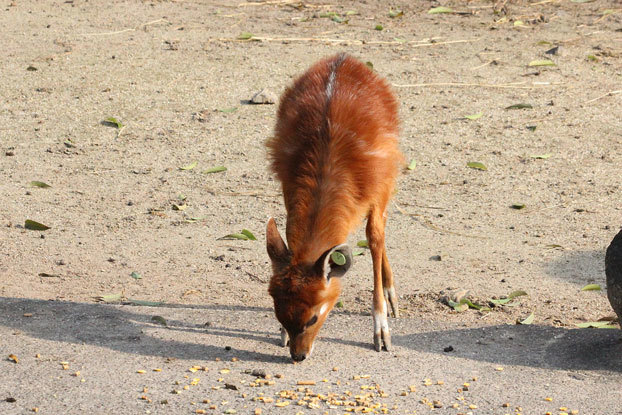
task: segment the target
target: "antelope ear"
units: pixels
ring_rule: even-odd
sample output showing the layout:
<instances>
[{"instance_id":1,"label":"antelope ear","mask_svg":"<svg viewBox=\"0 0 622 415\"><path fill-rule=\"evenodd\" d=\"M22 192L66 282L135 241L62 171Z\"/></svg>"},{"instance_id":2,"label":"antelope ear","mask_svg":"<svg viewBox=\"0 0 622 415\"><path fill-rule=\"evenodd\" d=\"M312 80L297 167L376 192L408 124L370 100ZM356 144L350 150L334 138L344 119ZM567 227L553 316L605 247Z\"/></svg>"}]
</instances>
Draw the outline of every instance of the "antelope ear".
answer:
<instances>
[{"instance_id":1,"label":"antelope ear","mask_svg":"<svg viewBox=\"0 0 622 415\"><path fill-rule=\"evenodd\" d=\"M317 269L321 270L323 276L328 280L333 277L340 277L344 275L352 265L352 255L350 247L346 244L340 244L326 251L318 260L315 265ZM333 257L335 253L339 253L340 260L335 261Z\"/></svg>"},{"instance_id":2,"label":"antelope ear","mask_svg":"<svg viewBox=\"0 0 622 415\"><path fill-rule=\"evenodd\" d=\"M288 262L290 254L286 245L279 233L274 219L270 218L267 224L266 237L267 251L273 265L282 264Z\"/></svg>"}]
</instances>

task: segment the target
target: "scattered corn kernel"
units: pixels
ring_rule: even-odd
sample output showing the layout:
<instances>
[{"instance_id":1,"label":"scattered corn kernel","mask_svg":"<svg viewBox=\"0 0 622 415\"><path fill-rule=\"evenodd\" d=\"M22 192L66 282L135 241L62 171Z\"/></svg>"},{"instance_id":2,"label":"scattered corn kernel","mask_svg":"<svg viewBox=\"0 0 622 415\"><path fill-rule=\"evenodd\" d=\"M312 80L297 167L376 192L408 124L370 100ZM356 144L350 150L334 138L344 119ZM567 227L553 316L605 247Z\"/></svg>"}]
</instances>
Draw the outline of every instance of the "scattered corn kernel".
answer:
<instances>
[{"instance_id":1,"label":"scattered corn kernel","mask_svg":"<svg viewBox=\"0 0 622 415\"><path fill-rule=\"evenodd\" d=\"M218 372L221 374L226 374L230 373L230 370L225 368L226 369L222 369Z\"/></svg>"},{"instance_id":2,"label":"scattered corn kernel","mask_svg":"<svg viewBox=\"0 0 622 415\"><path fill-rule=\"evenodd\" d=\"M467 407L469 407L469 409L477 409L477 405L473 404L471 404Z\"/></svg>"},{"instance_id":3,"label":"scattered corn kernel","mask_svg":"<svg viewBox=\"0 0 622 415\"><path fill-rule=\"evenodd\" d=\"M502 371L505 369L502 367L496 367L495 370L498 371Z\"/></svg>"},{"instance_id":4,"label":"scattered corn kernel","mask_svg":"<svg viewBox=\"0 0 622 415\"><path fill-rule=\"evenodd\" d=\"M207 412L203 409L196 409L195 413L198 414L206 414Z\"/></svg>"},{"instance_id":5,"label":"scattered corn kernel","mask_svg":"<svg viewBox=\"0 0 622 415\"><path fill-rule=\"evenodd\" d=\"M568 410L567 407L561 407L560 406L559 411L563 411L564 412Z\"/></svg>"},{"instance_id":6,"label":"scattered corn kernel","mask_svg":"<svg viewBox=\"0 0 622 415\"><path fill-rule=\"evenodd\" d=\"M143 374L147 372L146 371L141 369L142 370L137 370L138 375L139 374Z\"/></svg>"},{"instance_id":7,"label":"scattered corn kernel","mask_svg":"<svg viewBox=\"0 0 622 415\"><path fill-rule=\"evenodd\" d=\"M160 372L163 370L160 368L154 368L153 371L156 372Z\"/></svg>"},{"instance_id":8,"label":"scattered corn kernel","mask_svg":"<svg viewBox=\"0 0 622 415\"><path fill-rule=\"evenodd\" d=\"M284 407L289 405L291 403L287 401L283 401L275 403L275 406L278 407Z\"/></svg>"},{"instance_id":9,"label":"scattered corn kernel","mask_svg":"<svg viewBox=\"0 0 622 415\"><path fill-rule=\"evenodd\" d=\"M316 382L311 380L299 380L298 382L297 380L297 385L316 385Z\"/></svg>"},{"instance_id":10,"label":"scattered corn kernel","mask_svg":"<svg viewBox=\"0 0 622 415\"><path fill-rule=\"evenodd\" d=\"M551 397L545 397L544 400L550 402L553 400Z\"/></svg>"},{"instance_id":11,"label":"scattered corn kernel","mask_svg":"<svg viewBox=\"0 0 622 415\"><path fill-rule=\"evenodd\" d=\"M444 381L442 380L438 380L437 383L437 385L444 385Z\"/></svg>"}]
</instances>

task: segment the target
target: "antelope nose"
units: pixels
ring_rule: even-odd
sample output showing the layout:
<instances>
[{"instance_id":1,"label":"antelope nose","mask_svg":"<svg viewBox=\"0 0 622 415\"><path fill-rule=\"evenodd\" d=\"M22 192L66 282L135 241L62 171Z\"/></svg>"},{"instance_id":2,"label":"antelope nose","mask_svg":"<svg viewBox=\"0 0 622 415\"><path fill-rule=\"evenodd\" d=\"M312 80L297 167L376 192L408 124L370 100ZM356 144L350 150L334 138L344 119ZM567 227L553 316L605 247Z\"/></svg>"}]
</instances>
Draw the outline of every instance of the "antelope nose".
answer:
<instances>
[{"instance_id":1,"label":"antelope nose","mask_svg":"<svg viewBox=\"0 0 622 415\"><path fill-rule=\"evenodd\" d=\"M296 362L300 362L306 359L306 354L304 353L293 353L292 351L291 355L292 359Z\"/></svg>"}]
</instances>

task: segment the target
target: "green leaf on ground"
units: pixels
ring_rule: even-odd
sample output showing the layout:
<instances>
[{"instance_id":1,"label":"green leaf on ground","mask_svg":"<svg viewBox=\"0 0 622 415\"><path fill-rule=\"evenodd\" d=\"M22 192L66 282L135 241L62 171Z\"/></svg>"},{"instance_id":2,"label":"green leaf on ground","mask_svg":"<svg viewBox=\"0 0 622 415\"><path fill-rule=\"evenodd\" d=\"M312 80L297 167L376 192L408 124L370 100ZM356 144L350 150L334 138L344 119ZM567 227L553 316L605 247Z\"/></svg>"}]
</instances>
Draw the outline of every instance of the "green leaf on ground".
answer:
<instances>
[{"instance_id":1,"label":"green leaf on ground","mask_svg":"<svg viewBox=\"0 0 622 415\"><path fill-rule=\"evenodd\" d=\"M360 240L357 242L357 246L363 248L369 248L368 241L366 240Z\"/></svg>"},{"instance_id":2,"label":"green leaf on ground","mask_svg":"<svg viewBox=\"0 0 622 415\"><path fill-rule=\"evenodd\" d=\"M344 306L344 305L343 301L339 300L341 301L338 301L335 305L336 308L343 308Z\"/></svg>"},{"instance_id":3,"label":"green leaf on ground","mask_svg":"<svg viewBox=\"0 0 622 415\"><path fill-rule=\"evenodd\" d=\"M533 323L535 317L533 311L529 316L524 319L517 319L516 322L517 324L524 325L529 325Z\"/></svg>"},{"instance_id":4,"label":"green leaf on ground","mask_svg":"<svg viewBox=\"0 0 622 415\"><path fill-rule=\"evenodd\" d=\"M24 227L27 229L31 230L44 231L50 229L50 227L41 223L32 220L26 219L25 222Z\"/></svg>"},{"instance_id":5,"label":"green leaf on ground","mask_svg":"<svg viewBox=\"0 0 622 415\"><path fill-rule=\"evenodd\" d=\"M429 14L435 14L452 13L454 12L452 8L441 6L440 7L436 7L429 10L428 13Z\"/></svg>"},{"instance_id":6,"label":"green leaf on ground","mask_svg":"<svg viewBox=\"0 0 622 415\"><path fill-rule=\"evenodd\" d=\"M218 109L219 112L226 113L231 113L237 111L238 108L236 107L230 107L228 108Z\"/></svg>"},{"instance_id":7,"label":"green leaf on ground","mask_svg":"<svg viewBox=\"0 0 622 415\"><path fill-rule=\"evenodd\" d=\"M468 115L464 116L465 119L472 120L476 120L482 117L483 116L483 112L480 112L476 114Z\"/></svg>"},{"instance_id":8,"label":"green leaf on ground","mask_svg":"<svg viewBox=\"0 0 622 415\"><path fill-rule=\"evenodd\" d=\"M365 61L365 65L370 69L373 70L374 68L374 66L372 62L371 61L367 61L366 63Z\"/></svg>"},{"instance_id":9,"label":"green leaf on ground","mask_svg":"<svg viewBox=\"0 0 622 415\"><path fill-rule=\"evenodd\" d=\"M460 302L456 302L452 300L448 300L448 305L454 309L456 311L461 312L466 311L469 307L469 306L463 298Z\"/></svg>"},{"instance_id":10,"label":"green leaf on ground","mask_svg":"<svg viewBox=\"0 0 622 415\"><path fill-rule=\"evenodd\" d=\"M142 275L134 271L129 275L132 277L132 278L137 280L142 279Z\"/></svg>"},{"instance_id":11,"label":"green leaf on ground","mask_svg":"<svg viewBox=\"0 0 622 415\"><path fill-rule=\"evenodd\" d=\"M124 126L123 125L120 121L113 117L106 117L108 118L104 119L104 124L111 126L113 126L119 129L120 129Z\"/></svg>"},{"instance_id":12,"label":"green leaf on ground","mask_svg":"<svg viewBox=\"0 0 622 415\"><path fill-rule=\"evenodd\" d=\"M588 284L581 288L581 291L599 291L601 290L601 286L597 284Z\"/></svg>"},{"instance_id":13,"label":"green leaf on ground","mask_svg":"<svg viewBox=\"0 0 622 415\"><path fill-rule=\"evenodd\" d=\"M551 157L553 155L551 154L543 154L539 155L530 155L531 158L538 159L547 159Z\"/></svg>"},{"instance_id":14,"label":"green leaf on ground","mask_svg":"<svg viewBox=\"0 0 622 415\"><path fill-rule=\"evenodd\" d=\"M35 187L43 188L47 188L51 187L51 186L44 182L38 181L31 181L28 186Z\"/></svg>"},{"instance_id":15,"label":"green leaf on ground","mask_svg":"<svg viewBox=\"0 0 622 415\"><path fill-rule=\"evenodd\" d=\"M339 251L335 251L331 253L331 259L336 265L341 266L346 264L346 259L344 255L340 252Z\"/></svg>"},{"instance_id":16,"label":"green leaf on ground","mask_svg":"<svg viewBox=\"0 0 622 415\"><path fill-rule=\"evenodd\" d=\"M364 250L362 250L358 251L353 252L353 254L351 255L355 256L359 256L364 255Z\"/></svg>"},{"instance_id":17,"label":"green leaf on ground","mask_svg":"<svg viewBox=\"0 0 622 415\"><path fill-rule=\"evenodd\" d=\"M408 170L414 170L416 167L416 160L413 159L407 167Z\"/></svg>"},{"instance_id":18,"label":"green leaf on ground","mask_svg":"<svg viewBox=\"0 0 622 415\"><path fill-rule=\"evenodd\" d=\"M213 173L222 172L227 170L227 167L223 166L216 166L218 167L213 167L203 171L203 173L208 174Z\"/></svg>"},{"instance_id":19,"label":"green leaf on ground","mask_svg":"<svg viewBox=\"0 0 622 415\"><path fill-rule=\"evenodd\" d=\"M247 32L243 32L239 34L237 38L239 40L248 40L252 39L254 35L251 33Z\"/></svg>"},{"instance_id":20,"label":"green leaf on ground","mask_svg":"<svg viewBox=\"0 0 622 415\"><path fill-rule=\"evenodd\" d=\"M195 168L198 164L198 163L199 162L195 161L191 163L190 164L179 167L179 170L191 170Z\"/></svg>"},{"instance_id":21,"label":"green leaf on ground","mask_svg":"<svg viewBox=\"0 0 622 415\"><path fill-rule=\"evenodd\" d=\"M118 293L120 294L107 294L95 297L96 301L103 302L111 303L112 302L117 302L121 300L122 296L122 294Z\"/></svg>"},{"instance_id":22,"label":"green leaf on ground","mask_svg":"<svg viewBox=\"0 0 622 415\"><path fill-rule=\"evenodd\" d=\"M234 233L226 235L218 239L222 240L224 239L228 239L249 240L256 240L256 237L249 231L245 229L238 233Z\"/></svg>"},{"instance_id":23,"label":"green leaf on ground","mask_svg":"<svg viewBox=\"0 0 622 415\"><path fill-rule=\"evenodd\" d=\"M257 240L257 239L252 232L246 229L243 229L241 232L241 234L245 235L249 240Z\"/></svg>"},{"instance_id":24,"label":"green leaf on ground","mask_svg":"<svg viewBox=\"0 0 622 415\"><path fill-rule=\"evenodd\" d=\"M393 18L402 17L404 14L402 10L390 10L388 15L389 15L390 18Z\"/></svg>"},{"instance_id":25,"label":"green leaf on ground","mask_svg":"<svg viewBox=\"0 0 622 415\"><path fill-rule=\"evenodd\" d=\"M508 298L498 299L493 299L489 301L492 303L498 305L505 305L507 304L515 298L520 296L524 296L528 295L526 291L518 290L511 293L506 297Z\"/></svg>"},{"instance_id":26,"label":"green leaf on ground","mask_svg":"<svg viewBox=\"0 0 622 415\"><path fill-rule=\"evenodd\" d=\"M529 67L548 66L556 66L556 65L553 61L546 59L542 60L535 60L531 61L528 65Z\"/></svg>"},{"instance_id":27,"label":"green leaf on ground","mask_svg":"<svg viewBox=\"0 0 622 415\"><path fill-rule=\"evenodd\" d=\"M152 316L151 321L164 326L168 326L167 323L166 319L161 316Z\"/></svg>"},{"instance_id":28,"label":"green leaf on ground","mask_svg":"<svg viewBox=\"0 0 622 415\"><path fill-rule=\"evenodd\" d=\"M527 206L524 204L512 204L510 207L513 209L520 210L525 208Z\"/></svg>"},{"instance_id":29,"label":"green leaf on ground","mask_svg":"<svg viewBox=\"0 0 622 415\"><path fill-rule=\"evenodd\" d=\"M132 304L140 306L148 306L155 307L160 306L164 304L164 302L158 302L142 300L132 299L128 299L128 301Z\"/></svg>"},{"instance_id":30,"label":"green leaf on ground","mask_svg":"<svg viewBox=\"0 0 622 415\"><path fill-rule=\"evenodd\" d=\"M379 24L378 24L373 28L378 31L382 31L383 30L383 26Z\"/></svg>"},{"instance_id":31,"label":"green leaf on ground","mask_svg":"<svg viewBox=\"0 0 622 415\"><path fill-rule=\"evenodd\" d=\"M519 104L514 104L509 106L505 108L506 110L517 109L531 109L534 107L530 104L526 103L517 103Z\"/></svg>"},{"instance_id":32,"label":"green leaf on ground","mask_svg":"<svg viewBox=\"0 0 622 415\"><path fill-rule=\"evenodd\" d=\"M468 162L467 165L467 167L480 170L486 171L487 169L487 168L483 163L479 162Z\"/></svg>"},{"instance_id":33,"label":"green leaf on ground","mask_svg":"<svg viewBox=\"0 0 622 415\"><path fill-rule=\"evenodd\" d=\"M609 321L597 321L593 322L588 322L580 323L576 324L577 327L582 328L602 328L611 329L615 329L619 328L615 325L614 325Z\"/></svg>"}]
</instances>

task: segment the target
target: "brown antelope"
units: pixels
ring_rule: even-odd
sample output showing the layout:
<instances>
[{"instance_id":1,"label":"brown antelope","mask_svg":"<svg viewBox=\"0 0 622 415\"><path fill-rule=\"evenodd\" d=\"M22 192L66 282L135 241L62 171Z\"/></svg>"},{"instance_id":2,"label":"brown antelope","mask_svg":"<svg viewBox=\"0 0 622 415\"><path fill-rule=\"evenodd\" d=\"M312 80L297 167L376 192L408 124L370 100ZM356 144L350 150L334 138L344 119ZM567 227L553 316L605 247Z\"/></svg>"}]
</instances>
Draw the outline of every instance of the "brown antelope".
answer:
<instances>
[{"instance_id":1,"label":"brown antelope","mask_svg":"<svg viewBox=\"0 0 622 415\"><path fill-rule=\"evenodd\" d=\"M281 97L274 137L266 141L272 170L281 182L287 214L286 234L287 246L282 239L272 218L267 223L267 251L272 262L273 274L269 286L269 292L274 301L276 317L282 326L282 342L285 347L289 335L290 354L294 361L301 361L312 354L315 339L322 325L338 299L341 289L340 279L352 264L351 250L345 243L348 236L363 218L367 218L366 233L373 263L374 284L373 299L374 350L391 349L391 340L387 317L387 301L391 307L394 317L398 317L398 300L395 292L392 272L385 250L386 207L393 191L402 156L398 148L398 104L386 81L364 64L344 53L319 61L295 81Z\"/></svg>"}]
</instances>

